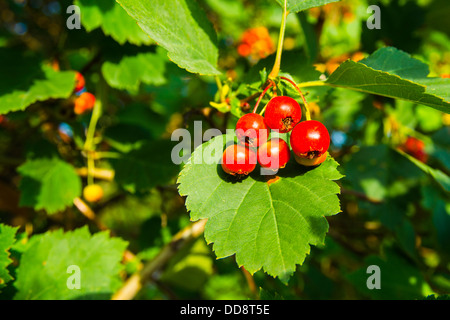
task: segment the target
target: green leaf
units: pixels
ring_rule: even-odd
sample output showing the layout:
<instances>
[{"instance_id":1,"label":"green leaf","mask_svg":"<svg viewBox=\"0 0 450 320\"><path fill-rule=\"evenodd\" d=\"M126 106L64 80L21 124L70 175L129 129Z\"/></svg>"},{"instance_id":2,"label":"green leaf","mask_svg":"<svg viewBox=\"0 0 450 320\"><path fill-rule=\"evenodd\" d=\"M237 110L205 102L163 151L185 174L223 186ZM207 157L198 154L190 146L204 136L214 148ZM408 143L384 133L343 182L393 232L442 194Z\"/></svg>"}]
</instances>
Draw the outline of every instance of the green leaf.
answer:
<instances>
[{"instance_id":1,"label":"green leaf","mask_svg":"<svg viewBox=\"0 0 450 320\"><path fill-rule=\"evenodd\" d=\"M218 49L216 43L216 34L211 24L207 19L205 14L194 0L174 0L170 1L162 0L152 0L151 2L142 0L118 0L131 17L135 19L141 28L154 40L161 46L167 50L170 59L181 67L193 73L209 75L217 75L221 73L216 68L218 56Z\"/></svg>"},{"instance_id":2,"label":"green leaf","mask_svg":"<svg viewBox=\"0 0 450 320\"><path fill-rule=\"evenodd\" d=\"M171 154L174 143L168 140L157 140L142 144L138 149L135 149L127 153L116 162L113 162L115 173L115 180L126 190L132 193L144 191L147 191L156 186L166 183L175 176L179 171L178 166L174 164L171 158Z\"/></svg>"},{"instance_id":3,"label":"green leaf","mask_svg":"<svg viewBox=\"0 0 450 320\"><path fill-rule=\"evenodd\" d=\"M7 282L13 279L9 273L7 269L8 265L13 261L9 257L9 250L15 241L15 236L18 228L11 227L0 223L0 289L4 287Z\"/></svg>"},{"instance_id":4,"label":"green leaf","mask_svg":"<svg viewBox=\"0 0 450 320\"><path fill-rule=\"evenodd\" d=\"M128 42L137 45L148 45L154 42L139 28L139 27L136 23L126 12L123 8L113 0L77 0L73 3L79 6L81 11L81 22L84 28L89 32L101 27L105 35L109 35L116 41L121 44Z\"/></svg>"},{"instance_id":5,"label":"green leaf","mask_svg":"<svg viewBox=\"0 0 450 320\"><path fill-rule=\"evenodd\" d=\"M18 291L14 298L22 300L30 300L35 299L39 300L56 299L66 300L73 299L107 299L120 287L121 281L118 275L122 267L120 263L123 253L127 246L126 242L118 238L110 238L107 232L102 232L91 235L86 227L65 233L59 230L32 237L27 250L23 253L17 273L17 279L14 284ZM68 283L73 283L70 278L76 272L68 270L68 266L78 266L80 273L80 289L69 289Z\"/></svg>"},{"instance_id":6,"label":"green leaf","mask_svg":"<svg viewBox=\"0 0 450 320\"><path fill-rule=\"evenodd\" d=\"M272 276L286 276L293 273L297 264L302 264L312 245L323 244L329 224L324 217L341 212L337 195L340 191L338 185L333 181L343 177L337 170L338 164L331 158L318 167L308 170L292 161L280 173L277 181L269 183L255 170L252 175L237 183L232 177L225 174L218 163L221 158L225 144L233 140L235 135L225 135L214 138L198 147L180 174L178 181L180 195L187 196L186 207L190 212L191 220L208 219L205 230L205 237L208 243L214 243L213 249L219 259L235 254L237 263L253 273L262 268Z\"/></svg>"},{"instance_id":7,"label":"green leaf","mask_svg":"<svg viewBox=\"0 0 450 320\"><path fill-rule=\"evenodd\" d=\"M49 99L68 98L72 93L75 83L75 73L71 71L65 71L61 72L53 70L50 66L45 65L40 59L34 56L29 56L17 50L12 49L0 48L0 67L2 74L10 76L0 78L0 114L4 114L13 111L23 110L30 105L38 101L44 101Z\"/></svg>"},{"instance_id":8,"label":"green leaf","mask_svg":"<svg viewBox=\"0 0 450 320\"><path fill-rule=\"evenodd\" d=\"M134 93L138 91L140 83L144 83L157 86L165 84L166 80L164 76L166 61L168 59L160 54L148 53L140 53L134 56L126 56L121 59L119 63L116 63L108 61L102 65L102 72L105 79L110 86L119 89L129 90Z\"/></svg>"},{"instance_id":9,"label":"green leaf","mask_svg":"<svg viewBox=\"0 0 450 320\"><path fill-rule=\"evenodd\" d=\"M338 69L330 75L326 83L331 86L342 87L363 92L380 95L393 98L401 99L429 106L444 112L450 113L450 79L434 78L427 78L428 68L424 63L412 58L407 54L397 49L390 47L380 49L366 59L356 62L349 60L340 65Z\"/></svg>"},{"instance_id":10,"label":"green leaf","mask_svg":"<svg viewBox=\"0 0 450 320\"><path fill-rule=\"evenodd\" d=\"M430 175L445 191L450 192L450 177L446 174L440 170L436 169L433 168L420 161L412 156L400 150L397 150L398 152L408 159L424 172Z\"/></svg>"},{"instance_id":11,"label":"green leaf","mask_svg":"<svg viewBox=\"0 0 450 320\"><path fill-rule=\"evenodd\" d=\"M325 5L329 3L341 1L339 0L287 0L287 10L291 12L297 12L305 10L312 8L321 6ZM280 5L280 6L284 7L284 4L285 0L276 0Z\"/></svg>"},{"instance_id":12,"label":"green leaf","mask_svg":"<svg viewBox=\"0 0 450 320\"><path fill-rule=\"evenodd\" d=\"M19 167L18 170L22 177L19 187L21 193L20 206L30 206L37 210L45 209L50 214L63 210L67 207L72 205L74 199L81 195L81 180L72 166L64 161L55 158L49 159L40 158L42 159L29 160Z\"/></svg>"}]
</instances>

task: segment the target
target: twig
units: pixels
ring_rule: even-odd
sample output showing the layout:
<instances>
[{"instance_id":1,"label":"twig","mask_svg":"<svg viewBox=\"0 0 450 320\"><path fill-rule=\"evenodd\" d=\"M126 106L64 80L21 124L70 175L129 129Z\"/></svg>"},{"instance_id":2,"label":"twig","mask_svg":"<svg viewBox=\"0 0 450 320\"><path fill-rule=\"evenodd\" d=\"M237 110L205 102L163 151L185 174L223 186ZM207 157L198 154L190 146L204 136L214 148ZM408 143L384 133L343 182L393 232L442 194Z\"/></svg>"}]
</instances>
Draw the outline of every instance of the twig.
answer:
<instances>
[{"instance_id":1,"label":"twig","mask_svg":"<svg viewBox=\"0 0 450 320\"><path fill-rule=\"evenodd\" d=\"M94 178L109 181L113 181L115 172L113 170L107 169L93 168L92 172L91 170L92 175ZM78 175L83 177L87 177L88 173L88 168L86 167L81 167L83 168L76 169L76 171Z\"/></svg>"},{"instance_id":2,"label":"twig","mask_svg":"<svg viewBox=\"0 0 450 320\"><path fill-rule=\"evenodd\" d=\"M151 280L154 273L159 270L182 248L188 243L194 239L198 238L203 233L206 222L206 218L205 220L201 220L194 223L177 233L172 239L170 243L165 246L153 260L147 262L141 270L133 274L126 282L122 288L113 295L112 300L132 300L140 290L145 282Z\"/></svg>"}]
</instances>

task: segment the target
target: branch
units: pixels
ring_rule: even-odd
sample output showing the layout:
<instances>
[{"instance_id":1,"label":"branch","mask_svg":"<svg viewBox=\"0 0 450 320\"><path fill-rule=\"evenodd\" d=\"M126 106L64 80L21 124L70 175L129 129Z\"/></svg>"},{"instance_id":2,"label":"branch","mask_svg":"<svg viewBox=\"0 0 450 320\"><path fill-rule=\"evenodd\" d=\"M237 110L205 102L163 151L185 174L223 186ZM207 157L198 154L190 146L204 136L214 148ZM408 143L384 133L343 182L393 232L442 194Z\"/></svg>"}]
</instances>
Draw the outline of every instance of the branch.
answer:
<instances>
[{"instance_id":1,"label":"branch","mask_svg":"<svg viewBox=\"0 0 450 320\"><path fill-rule=\"evenodd\" d=\"M193 240L199 237L204 232L204 228L207 220L200 220L192 224L179 232L172 238L171 242L164 246L157 256L152 260L147 262L140 271L136 272L127 280L122 288L113 295L112 300L129 300L133 299L147 281L151 280L154 273L159 270L181 249Z\"/></svg>"}]
</instances>

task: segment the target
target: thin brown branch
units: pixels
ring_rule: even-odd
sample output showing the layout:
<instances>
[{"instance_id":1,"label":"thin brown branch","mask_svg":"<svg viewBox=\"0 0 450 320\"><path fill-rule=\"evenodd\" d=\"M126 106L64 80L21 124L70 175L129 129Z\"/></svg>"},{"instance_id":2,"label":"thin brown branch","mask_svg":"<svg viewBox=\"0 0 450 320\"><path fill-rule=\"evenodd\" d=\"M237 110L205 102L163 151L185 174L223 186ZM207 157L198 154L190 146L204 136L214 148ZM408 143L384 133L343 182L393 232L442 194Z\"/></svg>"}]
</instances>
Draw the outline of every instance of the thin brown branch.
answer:
<instances>
[{"instance_id":1,"label":"thin brown branch","mask_svg":"<svg viewBox=\"0 0 450 320\"><path fill-rule=\"evenodd\" d=\"M171 242L164 246L157 256L152 260L145 263L142 269L134 274L127 280L122 288L113 295L112 300L129 300L133 299L147 281L150 281L155 272L163 268L166 264L180 249L184 247L193 240L199 237L204 231L206 220L201 220L192 224L179 232L172 238Z\"/></svg>"}]
</instances>

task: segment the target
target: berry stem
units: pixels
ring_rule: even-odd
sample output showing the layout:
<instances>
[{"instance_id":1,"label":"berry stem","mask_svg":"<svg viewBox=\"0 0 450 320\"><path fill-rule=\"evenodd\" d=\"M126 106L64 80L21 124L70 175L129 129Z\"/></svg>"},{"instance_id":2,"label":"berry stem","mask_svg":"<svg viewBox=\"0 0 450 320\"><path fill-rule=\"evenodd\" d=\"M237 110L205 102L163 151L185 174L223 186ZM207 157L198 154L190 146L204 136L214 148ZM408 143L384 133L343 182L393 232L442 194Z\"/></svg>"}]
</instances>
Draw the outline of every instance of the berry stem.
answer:
<instances>
[{"instance_id":1,"label":"berry stem","mask_svg":"<svg viewBox=\"0 0 450 320\"><path fill-rule=\"evenodd\" d=\"M305 108L305 114L306 120L311 120L311 117L308 104L303 94L300 89L295 82L288 78L284 77L281 77L279 78L288 82L293 85L300 95L303 101Z\"/></svg>"},{"instance_id":2,"label":"berry stem","mask_svg":"<svg viewBox=\"0 0 450 320\"><path fill-rule=\"evenodd\" d=\"M276 58L273 68L268 77L270 79L274 79L277 77L280 70L282 52L284 41L284 37L285 33L287 16L288 16L289 12L287 9L287 0L284 0L283 15L280 30L277 49Z\"/></svg>"},{"instance_id":3,"label":"berry stem","mask_svg":"<svg viewBox=\"0 0 450 320\"><path fill-rule=\"evenodd\" d=\"M271 87L275 85L276 84L272 81L270 81L270 83L263 91L260 95L257 101L253 110L253 113L257 113L256 112L261 101L264 96Z\"/></svg>"}]
</instances>

